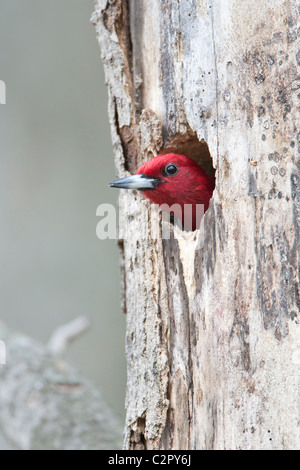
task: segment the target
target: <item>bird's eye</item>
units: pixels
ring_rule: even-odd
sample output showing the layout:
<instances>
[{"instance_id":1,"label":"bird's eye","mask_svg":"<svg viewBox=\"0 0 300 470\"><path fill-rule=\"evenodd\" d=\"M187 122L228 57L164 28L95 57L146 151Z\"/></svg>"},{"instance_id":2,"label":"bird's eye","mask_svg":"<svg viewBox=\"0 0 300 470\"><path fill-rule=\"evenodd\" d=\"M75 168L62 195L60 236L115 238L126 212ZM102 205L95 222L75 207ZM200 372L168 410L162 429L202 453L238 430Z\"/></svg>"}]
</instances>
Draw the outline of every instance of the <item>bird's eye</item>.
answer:
<instances>
[{"instance_id":1,"label":"bird's eye","mask_svg":"<svg viewBox=\"0 0 300 470\"><path fill-rule=\"evenodd\" d=\"M176 175L178 171L178 167L175 164L171 163L169 164L165 167L165 174L168 175L172 176Z\"/></svg>"}]
</instances>

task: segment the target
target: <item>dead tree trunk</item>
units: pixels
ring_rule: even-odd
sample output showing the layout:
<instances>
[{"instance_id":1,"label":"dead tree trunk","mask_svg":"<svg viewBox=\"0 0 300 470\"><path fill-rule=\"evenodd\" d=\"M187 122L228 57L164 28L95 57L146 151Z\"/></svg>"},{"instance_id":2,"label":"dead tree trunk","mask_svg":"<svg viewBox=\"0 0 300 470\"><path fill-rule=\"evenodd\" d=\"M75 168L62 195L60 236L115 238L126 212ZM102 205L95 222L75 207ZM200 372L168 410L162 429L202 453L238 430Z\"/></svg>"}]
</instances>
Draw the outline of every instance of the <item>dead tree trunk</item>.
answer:
<instances>
[{"instance_id":1,"label":"dead tree trunk","mask_svg":"<svg viewBox=\"0 0 300 470\"><path fill-rule=\"evenodd\" d=\"M299 307L300 150L299 107L300 88L299 9L297 0L277 0L262 2L251 0L148 0L97 0L94 18L100 43L109 93L109 111L118 178L137 171L138 166L157 153L171 149L194 158L216 177L216 188L204 221L204 244L199 244L200 230L188 234L171 227L171 239L147 237L153 230L153 220L149 216L150 205L138 193L120 192L121 227L128 226L128 233L121 242L124 292L124 309L127 314L127 346L128 374L125 448L130 449L283 449L299 448L299 368L300 364Z\"/></svg>"}]
</instances>

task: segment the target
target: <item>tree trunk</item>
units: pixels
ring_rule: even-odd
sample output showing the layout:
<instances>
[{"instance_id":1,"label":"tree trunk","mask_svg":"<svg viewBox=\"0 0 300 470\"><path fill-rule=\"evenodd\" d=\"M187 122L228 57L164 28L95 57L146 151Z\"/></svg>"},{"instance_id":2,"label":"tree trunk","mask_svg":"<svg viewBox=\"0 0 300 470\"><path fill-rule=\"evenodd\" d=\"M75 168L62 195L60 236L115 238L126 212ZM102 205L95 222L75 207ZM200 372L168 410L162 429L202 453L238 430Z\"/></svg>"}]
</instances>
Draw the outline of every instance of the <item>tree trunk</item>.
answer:
<instances>
[{"instance_id":1,"label":"tree trunk","mask_svg":"<svg viewBox=\"0 0 300 470\"><path fill-rule=\"evenodd\" d=\"M92 21L96 24L109 93L109 111L118 178L134 172L141 164L159 152L171 150L193 157L213 175L216 169L216 188L203 222L204 240L201 244L201 230L185 233L172 226L170 240L152 236L156 219L150 216L150 204L135 192L124 191L120 193L121 228L126 227L128 232L120 235L124 293L124 309L127 314L127 344L128 378L126 408L125 449L299 449L299 373L300 357L299 314L300 140L299 126L300 60L298 16L299 10L296 0L276 0L261 2L250 0L148 0L98 0Z\"/></svg>"}]
</instances>

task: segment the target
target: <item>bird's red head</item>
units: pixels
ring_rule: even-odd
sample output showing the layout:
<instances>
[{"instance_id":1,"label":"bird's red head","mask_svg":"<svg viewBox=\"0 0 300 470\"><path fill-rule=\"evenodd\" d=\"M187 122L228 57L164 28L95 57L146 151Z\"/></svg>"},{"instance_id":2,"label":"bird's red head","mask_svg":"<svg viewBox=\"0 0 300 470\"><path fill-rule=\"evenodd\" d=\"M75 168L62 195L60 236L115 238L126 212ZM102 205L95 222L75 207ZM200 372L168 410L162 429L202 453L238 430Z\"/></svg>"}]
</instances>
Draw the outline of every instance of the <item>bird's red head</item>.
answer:
<instances>
[{"instance_id":1,"label":"bird's red head","mask_svg":"<svg viewBox=\"0 0 300 470\"><path fill-rule=\"evenodd\" d=\"M113 182L110 185L114 187L134 189L138 189L142 191L144 196L159 205L165 204L169 206L180 205L183 214L185 204L192 205L193 213L192 229L197 228L195 220L196 209L196 205L203 205L204 212L208 209L209 201L211 197L215 186L214 179L207 175L201 167L193 160L187 156L170 153L165 155L160 155L149 160L138 169L137 175L130 176ZM183 222L183 216L178 215L174 210L176 216Z\"/></svg>"}]
</instances>

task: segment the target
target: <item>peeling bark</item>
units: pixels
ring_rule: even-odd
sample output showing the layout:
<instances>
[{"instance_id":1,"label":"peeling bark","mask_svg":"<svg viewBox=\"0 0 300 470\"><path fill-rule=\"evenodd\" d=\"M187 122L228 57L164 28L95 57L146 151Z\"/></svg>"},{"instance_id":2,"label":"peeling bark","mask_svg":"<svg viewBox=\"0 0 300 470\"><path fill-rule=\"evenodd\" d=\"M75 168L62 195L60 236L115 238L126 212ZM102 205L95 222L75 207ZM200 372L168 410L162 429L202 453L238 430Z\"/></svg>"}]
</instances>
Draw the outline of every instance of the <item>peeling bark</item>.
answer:
<instances>
[{"instance_id":1,"label":"peeling bark","mask_svg":"<svg viewBox=\"0 0 300 470\"><path fill-rule=\"evenodd\" d=\"M169 149L189 155L216 175L216 190L204 219L204 244L200 245L201 232L185 233L171 226L171 239L147 237L153 228L149 204L137 193L120 193L120 205L123 225L128 227L128 236L122 240L122 259L127 326L128 383L127 387L125 445L126 449L299 449L299 306L300 150L299 116L300 68L299 51L299 9L296 0L265 1L259 5L253 0L206 0L150 0L97 0L93 20L96 26L104 64L109 95L109 111L118 178L135 172L139 165L151 157Z\"/></svg>"}]
</instances>

